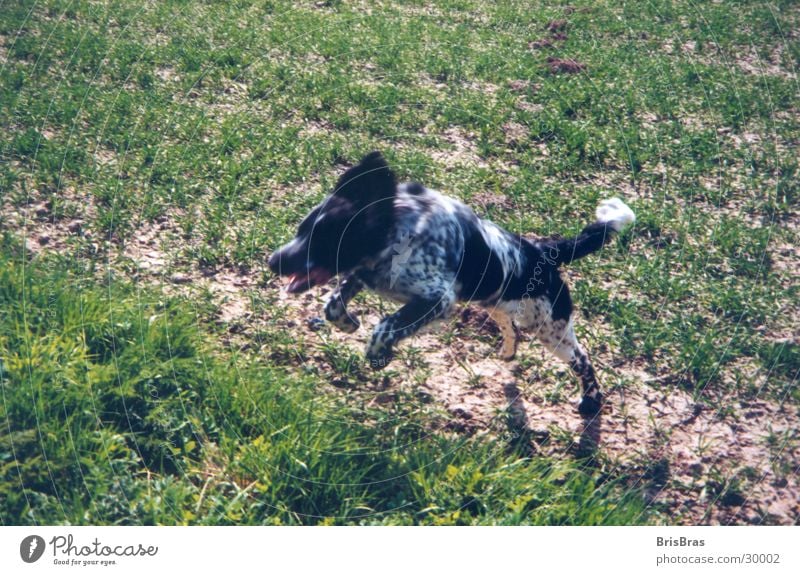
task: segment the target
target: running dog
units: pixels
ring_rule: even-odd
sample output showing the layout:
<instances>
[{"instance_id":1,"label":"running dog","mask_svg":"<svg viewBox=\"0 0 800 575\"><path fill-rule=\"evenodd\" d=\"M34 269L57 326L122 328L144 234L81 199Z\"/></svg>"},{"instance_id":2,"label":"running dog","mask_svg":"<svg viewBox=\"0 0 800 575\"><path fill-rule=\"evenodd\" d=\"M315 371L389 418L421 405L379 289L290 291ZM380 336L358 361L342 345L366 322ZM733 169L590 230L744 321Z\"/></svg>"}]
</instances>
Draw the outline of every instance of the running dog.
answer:
<instances>
[{"instance_id":1,"label":"running dog","mask_svg":"<svg viewBox=\"0 0 800 575\"><path fill-rule=\"evenodd\" d=\"M462 203L416 183L398 183L382 155L373 151L341 176L333 191L303 219L293 240L273 253L268 262L273 273L290 278L287 291L296 295L340 275L341 280L324 307L326 319L345 332L352 333L361 325L347 310L347 303L364 287L404 304L394 313L382 319L375 328L365 352L372 368L381 369L391 360L395 345L434 320L447 318L458 300L477 303L488 309L503 337L500 355L505 361L514 358L517 346L518 328L532 330L549 350L568 364L582 382L583 394L578 409L585 417L599 413L604 398L590 359L575 337L572 318L573 306L569 291L558 268L599 250L614 234L635 221L634 212L618 198L603 200L596 211L596 221L585 227L577 237L566 239L534 239L511 233L480 217Z\"/></svg>"}]
</instances>

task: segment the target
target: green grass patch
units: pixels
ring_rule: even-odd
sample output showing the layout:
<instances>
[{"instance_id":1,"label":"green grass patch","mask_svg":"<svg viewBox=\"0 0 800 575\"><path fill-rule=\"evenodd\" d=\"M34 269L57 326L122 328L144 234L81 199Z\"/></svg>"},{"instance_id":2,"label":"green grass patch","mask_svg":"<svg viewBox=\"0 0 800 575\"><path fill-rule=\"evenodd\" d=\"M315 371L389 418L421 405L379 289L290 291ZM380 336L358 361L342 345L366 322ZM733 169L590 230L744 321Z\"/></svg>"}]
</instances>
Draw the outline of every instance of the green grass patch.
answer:
<instances>
[{"instance_id":1,"label":"green grass patch","mask_svg":"<svg viewBox=\"0 0 800 575\"><path fill-rule=\"evenodd\" d=\"M121 282L102 287L74 275L64 264L48 260L34 265L14 256L0 258L0 422L0 520L4 524L621 524L647 522L651 516L638 491L574 462L522 457L497 441L468 439L428 432L419 420L399 418L380 410L356 410L327 393L319 394L319 382L215 352L187 306Z\"/></svg>"}]
</instances>

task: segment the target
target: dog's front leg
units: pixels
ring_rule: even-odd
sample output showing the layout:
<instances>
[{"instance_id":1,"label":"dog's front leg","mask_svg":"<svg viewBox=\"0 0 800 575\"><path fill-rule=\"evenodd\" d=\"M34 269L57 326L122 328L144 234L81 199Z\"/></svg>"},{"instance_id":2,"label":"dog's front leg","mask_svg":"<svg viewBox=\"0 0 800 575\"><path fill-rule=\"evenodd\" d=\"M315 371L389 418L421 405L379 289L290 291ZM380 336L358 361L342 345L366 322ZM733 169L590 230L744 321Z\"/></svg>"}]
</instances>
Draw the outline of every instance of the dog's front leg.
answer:
<instances>
[{"instance_id":1,"label":"dog's front leg","mask_svg":"<svg viewBox=\"0 0 800 575\"><path fill-rule=\"evenodd\" d=\"M412 335L431 322L446 316L451 309L455 301L455 294L447 294L437 299L418 298L414 299L402 307L398 311L382 320L376 327L366 350L366 356L372 368L381 369L387 365L393 356L393 347L401 340Z\"/></svg>"},{"instance_id":2,"label":"dog's front leg","mask_svg":"<svg viewBox=\"0 0 800 575\"><path fill-rule=\"evenodd\" d=\"M324 310L326 319L332 323L341 330L347 333L351 333L357 330L361 323L356 319L349 315L346 306L353 297L363 289L363 284L353 273L342 280L333 292L325 305Z\"/></svg>"}]
</instances>

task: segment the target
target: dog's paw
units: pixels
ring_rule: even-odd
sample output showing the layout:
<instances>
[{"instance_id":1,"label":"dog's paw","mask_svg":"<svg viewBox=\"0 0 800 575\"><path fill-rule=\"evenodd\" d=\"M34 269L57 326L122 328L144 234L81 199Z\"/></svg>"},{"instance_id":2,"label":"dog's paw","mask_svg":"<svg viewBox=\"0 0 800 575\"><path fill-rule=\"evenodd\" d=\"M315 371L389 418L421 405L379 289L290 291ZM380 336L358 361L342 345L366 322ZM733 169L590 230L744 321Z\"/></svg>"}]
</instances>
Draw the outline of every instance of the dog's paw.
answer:
<instances>
[{"instance_id":1,"label":"dog's paw","mask_svg":"<svg viewBox=\"0 0 800 575\"><path fill-rule=\"evenodd\" d=\"M339 306L329 304L325 306L324 310L326 319L328 321L340 330L346 333L354 333L360 326L360 322L350 316L347 312L347 310Z\"/></svg>"},{"instance_id":2,"label":"dog's paw","mask_svg":"<svg viewBox=\"0 0 800 575\"><path fill-rule=\"evenodd\" d=\"M504 346L502 346L499 352L499 357L504 361L512 361L515 357L516 353L516 349L508 349Z\"/></svg>"},{"instance_id":3,"label":"dog's paw","mask_svg":"<svg viewBox=\"0 0 800 575\"><path fill-rule=\"evenodd\" d=\"M516 354L517 350L517 345L516 341L510 341L507 338L502 341L499 353L500 358L505 361L509 361L513 360Z\"/></svg>"},{"instance_id":4,"label":"dog's paw","mask_svg":"<svg viewBox=\"0 0 800 575\"><path fill-rule=\"evenodd\" d=\"M584 395L578 407L579 414L586 417L592 417L598 415L602 409L604 399L602 393L596 392L594 396Z\"/></svg>"}]
</instances>

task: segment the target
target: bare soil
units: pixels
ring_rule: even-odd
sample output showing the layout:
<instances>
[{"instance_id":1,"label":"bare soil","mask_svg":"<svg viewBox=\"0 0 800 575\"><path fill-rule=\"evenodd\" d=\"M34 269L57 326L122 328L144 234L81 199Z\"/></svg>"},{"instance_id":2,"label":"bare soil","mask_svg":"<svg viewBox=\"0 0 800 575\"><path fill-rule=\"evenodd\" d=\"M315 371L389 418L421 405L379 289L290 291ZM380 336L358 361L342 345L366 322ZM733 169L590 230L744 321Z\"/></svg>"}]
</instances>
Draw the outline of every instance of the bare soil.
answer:
<instances>
[{"instance_id":1,"label":"bare soil","mask_svg":"<svg viewBox=\"0 0 800 575\"><path fill-rule=\"evenodd\" d=\"M298 369L305 363L314 364L323 376L319 384L326 393L361 395L365 403L383 405L423 396L442 412L439 426L454 433L489 435L513 444L523 443L530 452L568 458L579 457L610 475L628 477L631 488L643 488L649 500L663 510L667 524L797 524L800 519L800 484L797 471L800 460L800 418L796 407L778 400L718 398L716 404L700 403L676 385L676 374L649 375L641 365L620 359L602 340L604 325L582 325L592 337L584 343L606 388L607 403L600 417L584 421L575 410L580 386L565 365L545 351L531 334L523 334L516 359L508 363L498 358L499 333L485 311L475 306L465 307L437 328L405 341L391 368L394 375L378 387L341 379L331 367L323 346L329 340L351 348L359 357L372 329L382 316L374 296L358 297L349 308L359 316L363 325L355 334L343 334L318 322L329 285L295 298L287 295L276 278L260 284L253 273L230 269L207 270L176 268L170 256L181 237L175 217L166 217L143 226L109 261L112 267L135 261L138 279L160 285L168 292L192 296L204 292L217 307L217 322L229 328L228 345L252 347L253 334L269 320L306 341L302 354L285 362L288 369ZM24 225L32 254L64 248L70 236L79 232L82 214L53 222L44 206L33 203L2 215ZM271 300L276 320L255 312L251 302L262 294ZM474 160L475 156L459 134L449 133L452 142ZM793 246L785 246L787 260L796 255ZM755 369L745 364L731 369ZM487 196L486 204L500 200Z\"/></svg>"},{"instance_id":2,"label":"bare soil","mask_svg":"<svg viewBox=\"0 0 800 575\"><path fill-rule=\"evenodd\" d=\"M365 395L367 403L391 404L411 395L428 397L445 411L443 428L466 434L488 434L513 443L523 439L534 453L560 457L582 457L610 474L631 477L631 488L643 488L649 500L662 508L669 524L796 524L800 517L800 487L797 470L800 454L800 420L796 407L778 400L719 398L719 404L699 403L675 384L674 374L652 377L641 366L616 359L612 350L589 350L607 390L607 403L601 416L587 421L577 414L578 383L563 364L540 346L534 337L523 336L516 360L507 363L497 358L497 330L484 310L472 305L434 331L457 335L445 337L440 333L423 333L400 345L421 352L423 367L399 354L392 368L401 375L379 388L364 386L358 393ZM331 331L317 337L319 326L313 320L322 314L323 294L313 293L297 298L282 297L277 305L284 306L287 324L307 335L305 362L315 363L328 377L334 393L352 393L357 382L342 382L329 366L321 347L315 350L314 340L333 339L360 353L380 316L372 310L361 317L362 327L352 335ZM350 306L358 314L359 303Z\"/></svg>"}]
</instances>

